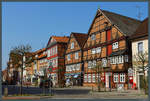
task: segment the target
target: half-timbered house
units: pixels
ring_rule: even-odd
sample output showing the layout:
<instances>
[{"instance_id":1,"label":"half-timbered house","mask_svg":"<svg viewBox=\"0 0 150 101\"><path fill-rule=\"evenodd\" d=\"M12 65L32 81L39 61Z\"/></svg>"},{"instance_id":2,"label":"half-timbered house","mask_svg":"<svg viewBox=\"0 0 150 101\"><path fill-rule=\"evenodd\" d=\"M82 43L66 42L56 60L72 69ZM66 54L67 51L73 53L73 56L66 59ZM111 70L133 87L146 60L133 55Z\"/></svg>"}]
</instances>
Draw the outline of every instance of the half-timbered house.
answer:
<instances>
[{"instance_id":1,"label":"half-timbered house","mask_svg":"<svg viewBox=\"0 0 150 101\"><path fill-rule=\"evenodd\" d=\"M148 76L148 18L147 18L145 19L144 19L135 32L130 38L132 42L132 59L133 73L130 74L129 79L130 77L129 81L129 85L130 84L132 88L136 88L140 89L140 82L143 80L140 80L145 73L145 76ZM144 65L144 67L140 66L143 65ZM143 61L145 62L140 62ZM144 68L144 72L143 70Z\"/></svg>"},{"instance_id":2,"label":"half-timbered house","mask_svg":"<svg viewBox=\"0 0 150 101\"><path fill-rule=\"evenodd\" d=\"M55 86L64 86L65 82L64 74L65 72L65 65L64 61L65 61L64 57L65 51L69 37L63 36L51 36L49 40L46 48L47 52L47 58L49 66L49 74L51 75L53 84ZM50 63L52 63L52 66L50 66Z\"/></svg>"},{"instance_id":3,"label":"half-timbered house","mask_svg":"<svg viewBox=\"0 0 150 101\"><path fill-rule=\"evenodd\" d=\"M131 66L131 44L129 41L128 37L135 31L137 27L141 22L138 20L121 15L107 11L99 9L98 9L96 13L95 17L89 29L88 34L88 38L84 45L83 59L84 61L84 86L96 86L98 80L96 79L100 78L100 82L103 82L106 88L111 88L109 87L116 88L120 88L127 87L128 82L127 75L127 71L130 66ZM102 72L101 72L99 76L96 71L92 68L96 68L94 67L98 66Z\"/></svg>"},{"instance_id":4,"label":"half-timbered house","mask_svg":"<svg viewBox=\"0 0 150 101\"><path fill-rule=\"evenodd\" d=\"M76 33L72 32L69 39L67 47L65 54L65 61L66 71L65 73L66 83L70 83L74 85L82 85L83 81L83 58L82 60L83 54L83 50L82 52L83 46L87 38L87 34L80 33Z\"/></svg>"}]
</instances>

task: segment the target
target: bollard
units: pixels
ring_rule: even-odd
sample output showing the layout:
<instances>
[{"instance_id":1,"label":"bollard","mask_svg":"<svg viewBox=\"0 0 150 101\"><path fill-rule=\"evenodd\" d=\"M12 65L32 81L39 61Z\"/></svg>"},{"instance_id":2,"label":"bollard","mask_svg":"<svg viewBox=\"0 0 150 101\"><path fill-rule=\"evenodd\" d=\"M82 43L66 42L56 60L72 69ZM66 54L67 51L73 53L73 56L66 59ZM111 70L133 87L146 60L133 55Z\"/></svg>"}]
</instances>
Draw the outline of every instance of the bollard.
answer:
<instances>
[{"instance_id":1,"label":"bollard","mask_svg":"<svg viewBox=\"0 0 150 101\"><path fill-rule=\"evenodd\" d=\"M8 95L8 88L4 88L4 96L7 97Z\"/></svg>"}]
</instances>

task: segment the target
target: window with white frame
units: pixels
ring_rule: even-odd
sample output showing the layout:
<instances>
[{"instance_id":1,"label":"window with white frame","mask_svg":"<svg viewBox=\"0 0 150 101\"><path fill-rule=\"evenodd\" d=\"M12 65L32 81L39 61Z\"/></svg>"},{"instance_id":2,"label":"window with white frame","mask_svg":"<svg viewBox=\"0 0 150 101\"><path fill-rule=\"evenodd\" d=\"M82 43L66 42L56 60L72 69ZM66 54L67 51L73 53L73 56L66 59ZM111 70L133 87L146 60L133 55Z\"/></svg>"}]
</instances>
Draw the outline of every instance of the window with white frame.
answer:
<instances>
[{"instance_id":1,"label":"window with white frame","mask_svg":"<svg viewBox=\"0 0 150 101\"><path fill-rule=\"evenodd\" d=\"M87 78L87 74L84 74L84 82L87 82L89 80Z\"/></svg>"},{"instance_id":2,"label":"window with white frame","mask_svg":"<svg viewBox=\"0 0 150 101\"><path fill-rule=\"evenodd\" d=\"M75 54L75 59L78 59L79 58L78 53L77 51Z\"/></svg>"},{"instance_id":3,"label":"window with white frame","mask_svg":"<svg viewBox=\"0 0 150 101\"><path fill-rule=\"evenodd\" d=\"M93 60L92 65L93 69L96 65L96 60Z\"/></svg>"},{"instance_id":4,"label":"window with white frame","mask_svg":"<svg viewBox=\"0 0 150 101\"><path fill-rule=\"evenodd\" d=\"M91 50L92 54L95 54L96 53L96 49L94 48Z\"/></svg>"},{"instance_id":5,"label":"window with white frame","mask_svg":"<svg viewBox=\"0 0 150 101\"><path fill-rule=\"evenodd\" d=\"M116 43L113 43L112 48L113 49L117 49L118 47L118 42L114 42Z\"/></svg>"},{"instance_id":6,"label":"window with white frame","mask_svg":"<svg viewBox=\"0 0 150 101\"><path fill-rule=\"evenodd\" d=\"M68 61L71 60L70 55L69 53L67 56Z\"/></svg>"},{"instance_id":7,"label":"window with white frame","mask_svg":"<svg viewBox=\"0 0 150 101\"><path fill-rule=\"evenodd\" d=\"M92 66L92 62L90 61L88 61L88 68L91 68Z\"/></svg>"},{"instance_id":8,"label":"window with white frame","mask_svg":"<svg viewBox=\"0 0 150 101\"><path fill-rule=\"evenodd\" d=\"M71 49L74 49L74 42L72 42L71 45Z\"/></svg>"},{"instance_id":9,"label":"window with white frame","mask_svg":"<svg viewBox=\"0 0 150 101\"><path fill-rule=\"evenodd\" d=\"M125 82L125 73L120 73L120 82Z\"/></svg>"},{"instance_id":10,"label":"window with white frame","mask_svg":"<svg viewBox=\"0 0 150 101\"><path fill-rule=\"evenodd\" d=\"M73 71L72 65L68 66L70 67L70 71Z\"/></svg>"},{"instance_id":11,"label":"window with white frame","mask_svg":"<svg viewBox=\"0 0 150 101\"><path fill-rule=\"evenodd\" d=\"M117 56L115 57L116 63L117 64L119 64L119 58L118 60L119 56Z\"/></svg>"},{"instance_id":12,"label":"window with white frame","mask_svg":"<svg viewBox=\"0 0 150 101\"><path fill-rule=\"evenodd\" d=\"M69 70L67 65L66 68L66 72L70 71Z\"/></svg>"},{"instance_id":13,"label":"window with white frame","mask_svg":"<svg viewBox=\"0 0 150 101\"><path fill-rule=\"evenodd\" d=\"M114 73L114 78L113 78L115 83L119 82L118 81L118 73Z\"/></svg>"},{"instance_id":14,"label":"window with white frame","mask_svg":"<svg viewBox=\"0 0 150 101\"><path fill-rule=\"evenodd\" d=\"M113 58L112 57L108 58L110 59L110 64L113 64Z\"/></svg>"},{"instance_id":15,"label":"window with white frame","mask_svg":"<svg viewBox=\"0 0 150 101\"><path fill-rule=\"evenodd\" d=\"M48 50L47 53L48 57L50 57L50 50Z\"/></svg>"},{"instance_id":16,"label":"window with white frame","mask_svg":"<svg viewBox=\"0 0 150 101\"><path fill-rule=\"evenodd\" d=\"M77 66L76 70L80 70L80 64L75 65Z\"/></svg>"},{"instance_id":17,"label":"window with white frame","mask_svg":"<svg viewBox=\"0 0 150 101\"><path fill-rule=\"evenodd\" d=\"M91 74L88 74L88 81L90 84L91 80Z\"/></svg>"},{"instance_id":18,"label":"window with white frame","mask_svg":"<svg viewBox=\"0 0 150 101\"><path fill-rule=\"evenodd\" d=\"M70 73L71 69L70 66L68 66L68 70Z\"/></svg>"},{"instance_id":19,"label":"window with white frame","mask_svg":"<svg viewBox=\"0 0 150 101\"><path fill-rule=\"evenodd\" d=\"M114 56L113 59L113 64L116 64L116 60Z\"/></svg>"},{"instance_id":20,"label":"window with white frame","mask_svg":"<svg viewBox=\"0 0 150 101\"><path fill-rule=\"evenodd\" d=\"M124 56L121 56L120 55L121 59L120 63L124 63Z\"/></svg>"},{"instance_id":21,"label":"window with white frame","mask_svg":"<svg viewBox=\"0 0 150 101\"><path fill-rule=\"evenodd\" d=\"M92 34L91 36L91 40L95 40L96 39L95 34Z\"/></svg>"},{"instance_id":22,"label":"window with white frame","mask_svg":"<svg viewBox=\"0 0 150 101\"><path fill-rule=\"evenodd\" d=\"M96 82L95 78L95 74L93 72L92 77L92 82Z\"/></svg>"},{"instance_id":23,"label":"window with white frame","mask_svg":"<svg viewBox=\"0 0 150 101\"><path fill-rule=\"evenodd\" d=\"M56 68L58 65L58 59L56 57Z\"/></svg>"},{"instance_id":24,"label":"window with white frame","mask_svg":"<svg viewBox=\"0 0 150 101\"><path fill-rule=\"evenodd\" d=\"M125 62L128 62L128 55L125 55L124 58Z\"/></svg>"},{"instance_id":25,"label":"window with white frame","mask_svg":"<svg viewBox=\"0 0 150 101\"><path fill-rule=\"evenodd\" d=\"M96 49L96 53L100 53L101 51L101 47L97 47Z\"/></svg>"},{"instance_id":26,"label":"window with white frame","mask_svg":"<svg viewBox=\"0 0 150 101\"><path fill-rule=\"evenodd\" d=\"M102 65L103 67L107 67L107 60L108 59L104 58L102 60Z\"/></svg>"},{"instance_id":27,"label":"window with white frame","mask_svg":"<svg viewBox=\"0 0 150 101\"><path fill-rule=\"evenodd\" d=\"M72 70L75 71L75 65L72 65Z\"/></svg>"},{"instance_id":28,"label":"window with white frame","mask_svg":"<svg viewBox=\"0 0 150 101\"><path fill-rule=\"evenodd\" d=\"M57 46L55 47L56 49L55 48L56 51L56 55L57 53Z\"/></svg>"},{"instance_id":29,"label":"window with white frame","mask_svg":"<svg viewBox=\"0 0 150 101\"><path fill-rule=\"evenodd\" d=\"M139 42L138 45L138 53L142 53L143 51L143 42Z\"/></svg>"}]
</instances>

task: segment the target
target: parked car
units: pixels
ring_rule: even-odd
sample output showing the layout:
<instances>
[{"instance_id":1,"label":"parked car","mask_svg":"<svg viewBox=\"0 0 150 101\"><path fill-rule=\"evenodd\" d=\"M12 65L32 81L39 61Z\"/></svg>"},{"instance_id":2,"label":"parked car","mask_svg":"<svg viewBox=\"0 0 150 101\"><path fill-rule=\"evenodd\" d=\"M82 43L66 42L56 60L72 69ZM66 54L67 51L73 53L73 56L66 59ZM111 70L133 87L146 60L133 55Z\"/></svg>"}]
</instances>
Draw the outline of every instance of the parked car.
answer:
<instances>
[{"instance_id":1,"label":"parked car","mask_svg":"<svg viewBox=\"0 0 150 101\"><path fill-rule=\"evenodd\" d=\"M53 86L53 84L51 80L47 79L48 80L42 80L40 83L39 87L41 88L46 87L44 88L49 88Z\"/></svg>"}]
</instances>

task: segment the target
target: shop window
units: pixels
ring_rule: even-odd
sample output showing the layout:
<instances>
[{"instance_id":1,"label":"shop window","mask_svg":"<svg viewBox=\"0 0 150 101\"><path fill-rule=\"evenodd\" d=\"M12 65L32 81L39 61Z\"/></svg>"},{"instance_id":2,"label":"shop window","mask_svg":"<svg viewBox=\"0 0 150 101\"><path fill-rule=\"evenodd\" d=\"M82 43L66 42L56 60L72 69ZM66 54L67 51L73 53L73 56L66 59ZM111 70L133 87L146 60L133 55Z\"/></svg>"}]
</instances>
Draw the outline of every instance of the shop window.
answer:
<instances>
[{"instance_id":1,"label":"shop window","mask_svg":"<svg viewBox=\"0 0 150 101\"><path fill-rule=\"evenodd\" d=\"M92 74L92 82L96 83L94 82L96 82L95 78L95 74Z\"/></svg>"},{"instance_id":2,"label":"shop window","mask_svg":"<svg viewBox=\"0 0 150 101\"><path fill-rule=\"evenodd\" d=\"M84 74L84 82L87 82L89 80L87 78L87 74Z\"/></svg>"},{"instance_id":3,"label":"shop window","mask_svg":"<svg viewBox=\"0 0 150 101\"><path fill-rule=\"evenodd\" d=\"M88 74L88 82L91 83L91 74Z\"/></svg>"}]
</instances>

